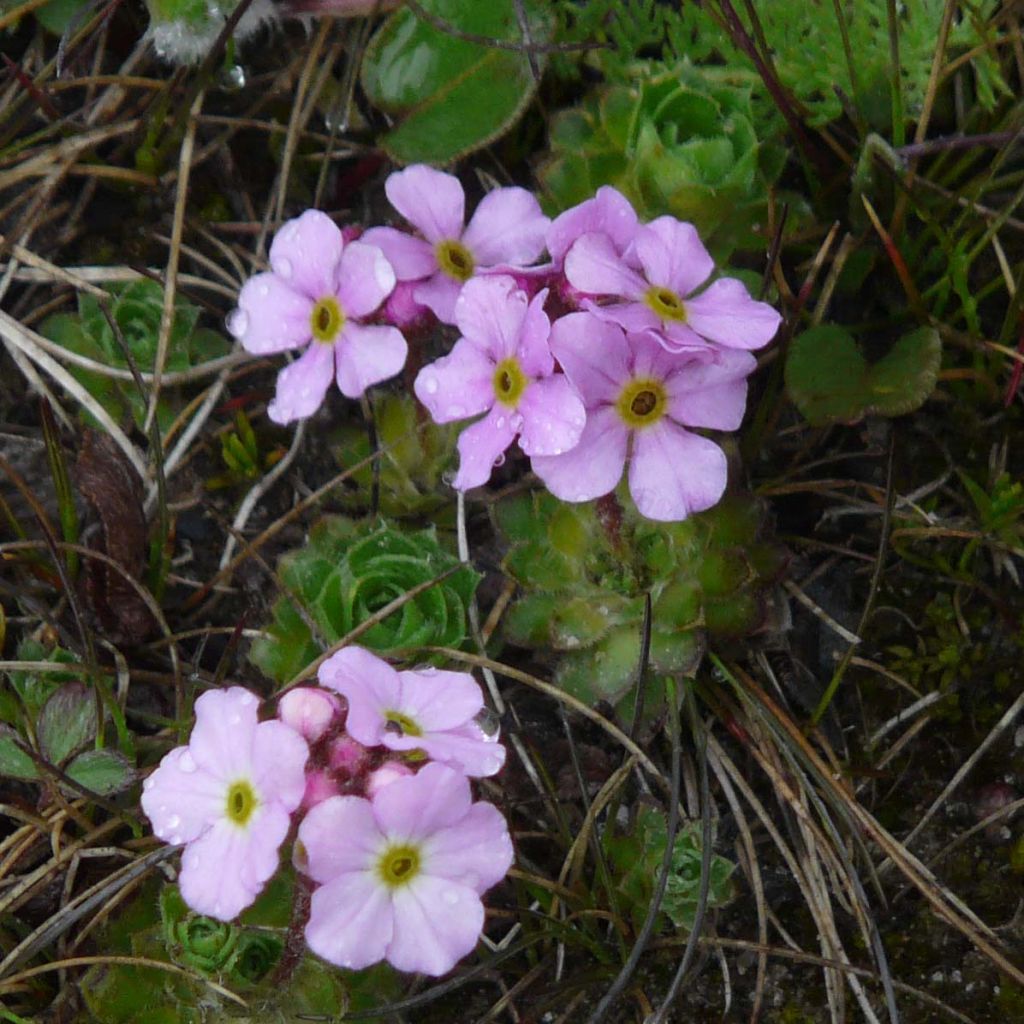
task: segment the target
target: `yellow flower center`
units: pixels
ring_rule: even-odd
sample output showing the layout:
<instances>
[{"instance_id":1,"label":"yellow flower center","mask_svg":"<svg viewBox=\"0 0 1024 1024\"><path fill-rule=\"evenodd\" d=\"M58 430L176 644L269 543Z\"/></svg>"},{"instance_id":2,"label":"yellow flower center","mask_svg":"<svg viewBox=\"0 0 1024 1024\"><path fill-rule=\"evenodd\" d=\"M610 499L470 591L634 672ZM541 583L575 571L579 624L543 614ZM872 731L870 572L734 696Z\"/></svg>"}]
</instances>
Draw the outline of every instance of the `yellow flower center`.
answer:
<instances>
[{"instance_id":1,"label":"yellow flower center","mask_svg":"<svg viewBox=\"0 0 1024 1024\"><path fill-rule=\"evenodd\" d=\"M667 404L667 394L661 382L651 378L634 378L624 386L615 403L616 410L622 421L631 429L640 429L648 427L660 420L665 413Z\"/></svg>"},{"instance_id":2,"label":"yellow flower center","mask_svg":"<svg viewBox=\"0 0 1024 1024\"><path fill-rule=\"evenodd\" d=\"M420 870L420 852L417 847L407 844L388 846L379 859L377 865L377 873L384 884L391 888L396 888L409 884L418 874Z\"/></svg>"},{"instance_id":3,"label":"yellow flower center","mask_svg":"<svg viewBox=\"0 0 1024 1024\"><path fill-rule=\"evenodd\" d=\"M679 295L667 288L655 286L647 290L644 298L646 303L660 319L682 323L686 323L687 315L685 305Z\"/></svg>"},{"instance_id":4,"label":"yellow flower center","mask_svg":"<svg viewBox=\"0 0 1024 1024\"><path fill-rule=\"evenodd\" d=\"M408 716L398 711L390 710L385 712L385 717L388 723L391 723L397 726L402 735L417 737L423 735L423 730L415 721Z\"/></svg>"},{"instance_id":5,"label":"yellow flower center","mask_svg":"<svg viewBox=\"0 0 1024 1024\"><path fill-rule=\"evenodd\" d=\"M332 296L327 296L317 301L312 310L310 318L310 324L314 340L324 344L333 344L345 323L345 315L336 299Z\"/></svg>"},{"instance_id":6,"label":"yellow flower center","mask_svg":"<svg viewBox=\"0 0 1024 1024\"><path fill-rule=\"evenodd\" d=\"M528 383L527 378L515 357L510 357L498 364L493 377L493 386L496 399L503 404L514 409Z\"/></svg>"},{"instance_id":7,"label":"yellow flower center","mask_svg":"<svg viewBox=\"0 0 1024 1024\"><path fill-rule=\"evenodd\" d=\"M438 243L434 250L441 270L448 276L461 283L467 281L473 274L475 267L475 262L471 253L464 245L457 241L449 239Z\"/></svg>"},{"instance_id":8,"label":"yellow flower center","mask_svg":"<svg viewBox=\"0 0 1024 1024\"><path fill-rule=\"evenodd\" d=\"M226 800L226 814L229 821L240 827L244 827L260 803L249 781L243 779L235 782L228 789Z\"/></svg>"}]
</instances>

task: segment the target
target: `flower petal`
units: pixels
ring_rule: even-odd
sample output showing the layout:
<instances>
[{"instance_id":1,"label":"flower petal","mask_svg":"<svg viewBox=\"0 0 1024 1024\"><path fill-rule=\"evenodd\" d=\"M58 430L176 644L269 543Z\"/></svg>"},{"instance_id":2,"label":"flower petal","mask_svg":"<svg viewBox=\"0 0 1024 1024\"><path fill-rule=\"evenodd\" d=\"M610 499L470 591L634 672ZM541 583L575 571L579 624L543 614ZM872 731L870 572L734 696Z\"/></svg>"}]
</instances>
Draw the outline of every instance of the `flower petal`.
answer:
<instances>
[{"instance_id":1,"label":"flower petal","mask_svg":"<svg viewBox=\"0 0 1024 1024\"><path fill-rule=\"evenodd\" d=\"M460 239L464 223L464 192L458 178L419 163L390 175L385 184L386 194L393 207L410 223L416 227L432 246L445 239Z\"/></svg>"},{"instance_id":2,"label":"flower petal","mask_svg":"<svg viewBox=\"0 0 1024 1024\"><path fill-rule=\"evenodd\" d=\"M424 875L393 892L394 933L386 953L387 961L400 970L439 976L451 970L460 959L472 952L483 929L484 909L478 895L470 888L453 882Z\"/></svg>"},{"instance_id":3,"label":"flower petal","mask_svg":"<svg viewBox=\"0 0 1024 1024\"><path fill-rule=\"evenodd\" d=\"M342 232L326 214L317 210L307 210L301 216L285 223L275 235L269 253L269 261L274 273L296 290L314 301L333 293L336 286L339 261L342 255L343 243Z\"/></svg>"},{"instance_id":4,"label":"flower petal","mask_svg":"<svg viewBox=\"0 0 1024 1024\"><path fill-rule=\"evenodd\" d=\"M558 374L530 383L517 406L517 412L522 416L523 424L520 430L519 444L524 453L530 456L558 456L574 448L579 441L586 422L586 413L583 403L564 374Z\"/></svg>"},{"instance_id":5,"label":"flower petal","mask_svg":"<svg viewBox=\"0 0 1024 1024\"><path fill-rule=\"evenodd\" d=\"M727 481L727 460L721 448L709 440L684 430L666 418L655 425L635 433L633 454L629 469L629 485L631 494L640 513L650 519L662 521L678 521L714 505L724 492Z\"/></svg>"},{"instance_id":6,"label":"flower petal","mask_svg":"<svg viewBox=\"0 0 1024 1024\"><path fill-rule=\"evenodd\" d=\"M621 477L626 458L627 442L630 433L611 406L602 406L589 410L587 421L578 444L567 453L557 456L535 456L532 460L532 468L551 493L565 501L582 502L603 496L613 490Z\"/></svg>"},{"instance_id":7,"label":"flower petal","mask_svg":"<svg viewBox=\"0 0 1024 1024\"><path fill-rule=\"evenodd\" d=\"M430 762L414 776L398 779L378 792L372 801L373 813L379 828L391 840L421 840L442 829L456 825L468 812L472 802L469 784L464 774L444 765Z\"/></svg>"},{"instance_id":8,"label":"flower petal","mask_svg":"<svg viewBox=\"0 0 1024 1024\"><path fill-rule=\"evenodd\" d=\"M638 225L638 217L632 206L622 193L610 186L601 186L595 196L560 214L551 224L546 237L548 253L557 264L562 261L571 245L582 235L588 233L602 233L608 236L617 252L623 253L635 236Z\"/></svg>"},{"instance_id":9,"label":"flower petal","mask_svg":"<svg viewBox=\"0 0 1024 1024\"><path fill-rule=\"evenodd\" d=\"M598 404L614 402L619 393L622 385L631 375L631 350L623 331L615 324L606 322L587 312L579 312L560 317L551 327L551 349L570 381L576 388L588 409Z\"/></svg>"},{"instance_id":10,"label":"flower petal","mask_svg":"<svg viewBox=\"0 0 1024 1024\"><path fill-rule=\"evenodd\" d=\"M379 745L385 724L383 710L398 708L401 699L402 684L398 673L387 662L361 647L353 645L338 651L320 666L318 677L321 684L345 696L349 704L346 726L348 733L363 745L372 746Z\"/></svg>"},{"instance_id":11,"label":"flower petal","mask_svg":"<svg viewBox=\"0 0 1024 1024\"><path fill-rule=\"evenodd\" d=\"M457 446L460 457L459 470L452 484L456 489L464 491L485 484L490 478L494 466L515 438L516 428L513 424L514 415L503 406L496 404L485 417L463 430L458 439Z\"/></svg>"},{"instance_id":12,"label":"flower petal","mask_svg":"<svg viewBox=\"0 0 1024 1024\"><path fill-rule=\"evenodd\" d=\"M554 368L554 359L550 350L549 340L551 323L544 309L548 294L548 289L543 289L530 300L525 316L519 329L517 341L517 356L521 368L528 377L545 377L551 374Z\"/></svg>"},{"instance_id":13,"label":"flower petal","mask_svg":"<svg viewBox=\"0 0 1024 1024\"><path fill-rule=\"evenodd\" d=\"M670 216L662 216L639 229L633 244L636 256L644 270L647 280L653 285L669 288L682 298L688 295L703 283L714 269L714 262L702 243L695 227Z\"/></svg>"},{"instance_id":14,"label":"flower petal","mask_svg":"<svg viewBox=\"0 0 1024 1024\"><path fill-rule=\"evenodd\" d=\"M455 321L463 337L489 355L495 364L517 353L520 333L527 315L528 301L526 294L517 287L513 278L506 276L485 276L471 279L463 287L455 307Z\"/></svg>"},{"instance_id":15,"label":"flower petal","mask_svg":"<svg viewBox=\"0 0 1024 1024\"><path fill-rule=\"evenodd\" d=\"M623 260L606 234L590 233L581 236L571 247L565 257L565 275L571 285L586 294L619 296L630 299L638 299L643 295L648 286L646 281Z\"/></svg>"},{"instance_id":16,"label":"flower petal","mask_svg":"<svg viewBox=\"0 0 1024 1024\"><path fill-rule=\"evenodd\" d=\"M300 357L279 372L275 397L268 406L267 412L270 419L276 423L283 425L312 416L322 405L334 373L334 346L313 342Z\"/></svg>"},{"instance_id":17,"label":"flower petal","mask_svg":"<svg viewBox=\"0 0 1024 1024\"><path fill-rule=\"evenodd\" d=\"M461 729L428 734L418 740L411 737L402 737L406 744L401 747L392 745L390 736L385 737L385 744L395 749L423 749L432 760L449 766L468 776L476 778L488 777L497 774L505 764L506 751L502 745L486 737L479 730L475 735Z\"/></svg>"},{"instance_id":18,"label":"flower petal","mask_svg":"<svg viewBox=\"0 0 1024 1024\"><path fill-rule=\"evenodd\" d=\"M439 831L425 840L422 847L423 870L430 875L451 880L467 886L481 894L504 878L514 859L513 847L505 819L498 809L490 803L478 802L473 804L466 816L455 826Z\"/></svg>"},{"instance_id":19,"label":"flower petal","mask_svg":"<svg viewBox=\"0 0 1024 1024\"><path fill-rule=\"evenodd\" d=\"M287 813L293 810L300 804L305 788L305 767L309 754L307 743L297 731L279 721L266 721L257 725L252 739L251 776L263 801L278 803Z\"/></svg>"},{"instance_id":20,"label":"flower petal","mask_svg":"<svg viewBox=\"0 0 1024 1024\"><path fill-rule=\"evenodd\" d=\"M753 299L742 282L731 278L723 278L714 282L701 294L686 301L687 323L699 334L726 347L744 349L758 349L770 342L775 335L782 319L779 313L768 304Z\"/></svg>"},{"instance_id":21,"label":"flower petal","mask_svg":"<svg viewBox=\"0 0 1024 1024\"><path fill-rule=\"evenodd\" d=\"M637 302L598 304L586 298L582 302L583 309L604 322L614 324L632 334L647 332L662 332L664 324L646 304Z\"/></svg>"},{"instance_id":22,"label":"flower petal","mask_svg":"<svg viewBox=\"0 0 1024 1024\"><path fill-rule=\"evenodd\" d=\"M344 874L371 870L387 842L376 823L370 802L362 797L348 796L332 796L312 808L303 819L299 827L297 841L302 847L300 870L319 883L325 883Z\"/></svg>"},{"instance_id":23,"label":"flower petal","mask_svg":"<svg viewBox=\"0 0 1024 1024\"><path fill-rule=\"evenodd\" d=\"M337 364L337 382L342 394L349 398L360 398L367 388L397 375L404 367L408 352L408 346L402 333L395 327L382 325L374 326L360 324L349 321L345 326L335 347Z\"/></svg>"},{"instance_id":24,"label":"flower petal","mask_svg":"<svg viewBox=\"0 0 1024 1024\"><path fill-rule=\"evenodd\" d=\"M697 391L689 391L669 398L668 413L672 419L684 426L699 427L730 431L737 430L742 423L746 407L747 381L743 379L711 386Z\"/></svg>"},{"instance_id":25,"label":"flower petal","mask_svg":"<svg viewBox=\"0 0 1024 1024\"><path fill-rule=\"evenodd\" d=\"M152 824L154 834L164 842L174 845L192 841L224 815L226 796L225 780L199 767L188 747L183 746L174 749L164 756L158 767L145 781L141 800L142 809Z\"/></svg>"},{"instance_id":26,"label":"flower petal","mask_svg":"<svg viewBox=\"0 0 1024 1024\"><path fill-rule=\"evenodd\" d=\"M242 687L235 686L225 689L207 691L196 700L194 708L196 720L189 742L189 750L197 765L216 777L229 781L238 776L248 776L251 770L253 737L257 724L258 701L254 695Z\"/></svg>"},{"instance_id":27,"label":"flower petal","mask_svg":"<svg viewBox=\"0 0 1024 1024\"><path fill-rule=\"evenodd\" d=\"M429 308L441 323L455 325L455 314L456 302L463 287L462 283L449 277L443 273L439 272L417 284L413 294L415 301Z\"/></svg>"},{"instance_id":28,"label":"flower petal","mask_svg":"<svg viewBox=\"0 0 1024 1024\"><path fill-rule=\"evenodd\" d=\"M428 242L390 227L375 227L364 232L360 240L381 249L394 269L397 281L407 281L418 280L429 276L438 271L438 262L433 248Z\"/></svg>"},{"instance_id":29,"label":"flower petal","mask_svg":"<svg viewBox=\"0 0 1024 1024\"><path fill-rule=\"evenodd\" d=\"M483 706L483 696L480 686L469 673L445 671L428 668L416 671L398 672L401 683L401 702L396 708L409 715L426 731L446 730L463 725L479 713Z\"/></svg>"},{"instance_id":30,"label":"flower petal","mask_svg":"<svg viewBox=\"0 0 1024 1024\"><path fill-rule=\"evenodd\" d=\"M375 311L394 288L396 281L396 274L384 253L376 246L357 241L346 246L341 258L337 296L346 317L361 319Z\"/></svg>"},{"instance_id":31,"label":"flower petal","mask_svg":"<svg viewBox=\"0 0 1024 1024\"><path fill-rule=\"evenodd\" d=\"M491 266L503 263L527 265L537 259L544 250L546 234L550 221L543 213L534 194L518 186L493 189L479 203L461 238L462 243L470 250L477 266Z\"/></svg>"},{"instance_id":32,"label":"flower petal","mask_svg":"<svg viewBox=\"0 0 1024 1024\"><path fill-rule=\"evenodd\" d=\"M245 350L256 355L271 354L302 346L312 338L311 316L314 302L298 292L274 273L261 273L248 280L239 294L238 309L228 317L227 323L230 333L239 340Z\"/></svg>"},{"instance_id":33,"label":"flower petal","mask_svg":"<svg viewBox=\"0 0 1024 1024\"><path fill-rule=\"evenodd\" d=\"M306 941L313 952L335 965L356 971L382 960L393 937L394 917L389 892L370 871L344 874L321 886L312 895L309 921L305 929Z\"/></svg>"},{"instance_id":34,"label":"flower petal","mask_svg":"<svg viewBox=\"0 0 1024 1024\"><path fill-rule=\"evenodd\" d=\"M414 392L436 423L446 423L476 415L489 409L495 402L494 385L495 362L475 345L463 338L456 342L450 353L421 369L414 383Z\"/></svg>"}]
</instances>

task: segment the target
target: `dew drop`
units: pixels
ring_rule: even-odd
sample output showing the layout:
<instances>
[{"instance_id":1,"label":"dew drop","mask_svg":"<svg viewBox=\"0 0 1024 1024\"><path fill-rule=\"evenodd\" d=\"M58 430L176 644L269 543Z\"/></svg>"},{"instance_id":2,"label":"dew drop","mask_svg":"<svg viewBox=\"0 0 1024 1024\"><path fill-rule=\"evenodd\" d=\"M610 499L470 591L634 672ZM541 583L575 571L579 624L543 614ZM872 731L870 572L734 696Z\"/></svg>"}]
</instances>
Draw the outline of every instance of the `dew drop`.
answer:
<instances>
[{"instance_id":1,"label":"dew drop","mask_svg":"<svg viewBox=\"0 0 1024 1024\"><path fill-rule=\"evenodd\" d=\"M273 267L274 271L281 277L287 280L291 278L293 274L293 267L291 261L284 257L278 257L274 262Z\"/></svg>"},{"instance_id":2,"label":"dew drop","mask_svg":"<svg viewBox=\"0 0 1024 1024\"><path fill-rule=\"evenodd\" d=\"M228 721L230 725L239 725L241 722L241 716L235 712L234 714L230 715Z\"/></svg>"},{"instance_id":3,"label":"dew drop","mask_svg":"<svg viewBox=\"0 0 1024 1024\"><path fill-rule=\"evenodd\" d=\"M181 756L178 762L178 767L183 773L190 774L196 771L197 767L196 763L191 753L186 750Z\"/></svg>"},{"instance_id":4,"label":"dew drop","mask_svg":"<svg viewBox=\"0 0 1024 1024\"><path fill-rule=\"evenodd\" d=\"M143 786L144 790L150 790L155 784L155 779L151 776L144 781Z\"/></svg>"},{"instance_id":5,"label":"dew drop","mask_svg":"<svg viewBox=\"0 0 1024 1024\"><path fill-rule=\"evenodd\" d=\"M180 834L176 833L170 835L167 841L171 846L181 845L182 841Z\"/></svg>"},{"instance_id":6,"label":"dew drop","mask_svg":"<svg viewBox=\"0 0 1024 1024\"><path fill-rule=\"evenodd\" d=\"M236 64L224 69L219 76L219 81L222 88L229 91L234 91L239 90L245 87L247 81L247 77L244 68Z\"/></svg>"},{"instance_id":7,"label":"dew drop","mask_svg":"<svg viewBox=\"0 0 1024 1024\"><path fill-rule=\"evenodd\" d=\"M464 416L464 408L458 404L453 404L448 407L445 414L453 418L458 418Z\"/></svg>"},{"instance_id":8,"label":"dew drop","mask_svg":"<svg viewBox=\"0 0 1024 1024\"><path fill-rule=\"evenodd\" d=\"M228 332L237 338L239 338L244 335L249 325L249 318L246 312L241 309L236 309L227 316L225 323Z\"/></svg>"},{"instance_id":9,"label":"dew drop","mask_svg":"<svg viewBox=\"0 0 1024 1024\"><path fill-rule=\"evenodd\" d=\"M256 289L256 293L261 299L265 299L270 293L270 285L266 284L262 284Z\"/></svg>"},{"instance_id":10,"label":"dew drop","mask_svg":"<svg viewBox=\"0 0 1024 1024\"><path fill-rule=\"evenodd\" d=\"M455 906L459 901L459 894L453 890L446 890L442 897L445 904L449 906Z\"/></svg>"},{"instance_id":11,"label":"dew drop","mask_svg":"<svg viewBox=\"0 0 1024 1024\"><path fill-rule=\"evenodd\" d=\"M513 430L518 433L522 429L524 422L522 415L517 413L512 416L510 421L510 425Z\"/></svg>"},{"instance_id":12,"label":"dew drop","mask_svg":"<svg viewBox=\"0 0 1024 1024\"><path fill-rule=\"evenodd\" d=\"M166 826L169 829L177 829L181 822L180 816L176 814L167 819ZM178 841L172 838L171 841L173 843Z\"/></svg>"},{"instance_id":13,"label":"dew drop","mask_svg":"<svg viewBox=\"0 0 1024 1024\"><path fill-rule=\"evenodd\" d=\"M250 692L245 692L239 699L240 706L246 707L251 706L255 700L254 696Z\"/></svg>"},{"instance_id":14,"label":"dew drop","mask_svg":"<svg viewBox=\"0 0 1024 1024\"><path fill-rule=\"evenodd\" d=\"M493 742L497 740L500 733L500 717L495 711L489 708L485 708L476 716L475 720L481 730L485 739Z\"/></svg>"},{"instance_id":15,"label":"dew drop","mask_svg":"<svg viewBox=\"0 0 1024 1024\"><path fill-rule=\"evenodd\" d=\"M439 386L437 379L432 376L424 377L423 384L424 391L429 394L436 394Z\"/></svg>"},{"instance_id":16,"label":"dew drop","mask_svg":"<svg viewBox=\"0 0 1024 1024\"><path fill-rule=\"evenodd\" d=\"M495 425L496 429L500 430L504 429L506 422L505 417L500 417L496 420Z\"/></svg>"}]
</instances>

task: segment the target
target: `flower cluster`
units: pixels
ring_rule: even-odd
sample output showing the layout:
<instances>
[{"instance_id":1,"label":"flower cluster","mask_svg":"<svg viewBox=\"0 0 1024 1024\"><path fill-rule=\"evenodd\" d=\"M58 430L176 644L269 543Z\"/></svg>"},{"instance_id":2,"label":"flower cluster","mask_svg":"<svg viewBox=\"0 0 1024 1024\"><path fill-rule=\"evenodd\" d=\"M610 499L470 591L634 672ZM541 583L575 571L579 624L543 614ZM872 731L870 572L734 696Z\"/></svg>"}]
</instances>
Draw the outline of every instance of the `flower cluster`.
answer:
<instances>
[{"instance_id":1,"label":"flower cluster","mask_svg":"<svg viewBox=\"0 0 1024 1024\"><path fill-rule=\"evenodd\" d=\"M469 778L494 775L504 765L505 749L480 723L486 715L481 689L469 674L431 669L398 671L362 647L347 647L323 662L319 672L320 687L298 687L280 698L275 719L259 721L257 697L239 686L205 693L195 702L196 723L188 744L170 751L144 784L142 806L160 840L185 845L179 879L181 895L192 910L227 922L249 906L280 865L280 848L298 819L292 862L314 885L305 936L311 950L336 965L356 970L385 959L400 970L442 975L474 948L485 922L481 895L504 877L513 860L512 845L505 819L493 804L472 801Z\"/></svg>"},{"instance_id":2,"label":"flower cluster","mask_svg":"<svg viewBox=\"0 0 1024 1024\"><path fill-rule=\"evenodd\" d=\"M322 402L333 375L343 395L358 398L368 386L397 375L406 361L408 332L433 319L456 327L460 335L448 354L420 369L414 392L437 424L476 418L459 436L460 466L453 485L462 491L484 484L515 440L549 490L564 501L585 502L612 492L625 472L638 511L654 520L677 521L717 503L728 481L725 453L695 429L737 430L744 414L748 377L757 365L751 352L771 342L781 320L774 308L752 298L740 280L713 276L714 264L693 226L665 215L643 224L626 198L610 186L550 222L531 193L521 188L498 188L486 195L466 222L464 190L456 177L418 164L388 177L387 198L413 231L376 226L350 239L323 214L311 210L282 227L270 247L270 270L246 282L228 327L246 349L259 355L304 347L303 355L281 372L269 416L281 424L311 415Z\"/></svg>"}]
</instances>

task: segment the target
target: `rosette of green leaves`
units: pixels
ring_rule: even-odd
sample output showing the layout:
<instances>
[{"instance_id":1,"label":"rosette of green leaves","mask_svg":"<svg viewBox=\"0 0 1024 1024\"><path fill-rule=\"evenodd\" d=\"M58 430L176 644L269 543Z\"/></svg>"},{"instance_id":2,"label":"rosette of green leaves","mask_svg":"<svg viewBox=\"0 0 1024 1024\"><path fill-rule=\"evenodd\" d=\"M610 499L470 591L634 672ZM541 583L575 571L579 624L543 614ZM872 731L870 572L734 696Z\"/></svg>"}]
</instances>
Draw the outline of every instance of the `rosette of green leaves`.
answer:
<instances>
[{"instance_id":1,"label":"rosette of green leaves","mask_svg":"<svg viewBox=\"0 0 1024 1024\"><path fill-rule=\"evenodd\" d=\"M143 373L153 373L156 361L163 304L163 287L156 282L144 279L109 288L112 295L109 311L136 369ZM109 367L127 370L129 366L125 353L96 297L83 291L79 293L77 314L61 313L48 317L40 327L41 334L72 352ZM164 370L168 374L184 371L227 353L230 349L227 341L215 331L197 326L200 309L179 295L176 299ZM132 379L113 379L69 362L67 369L104 407L119 422L133 421L141 430L145 421L148 395L142 395ZM162 389L156 418L162 430L169 427L177 411L172 389Z\"/></svg>"},{"instance_id":2,"label":"rosette of green leaves","mask_svg":"<svg viewBox=\"0 0 1024 1024\"><path fill-rule=\"evenodd\" d=\"M618 704L631 692L640 655L645 594L650 594L652 607L648 707L661 703L663 676L693 671L701 656L705 629L720 635L741 635L758 625L762 616L762 590L781 565L780 549L759 539L760 512L750 497L729 496L713 509L679 523L659 523L639 517L630 503L602 519L601 504L565 504L544 491L510 497L495 507L496 525L510 546L502 566L523 590L502 621L505 638L520 646L559 652L556 679L561 686L589 704L602 700Z\"/></svg>"},{"instance_id":3,"label":"rosette of green leaves","mask_svg":"<svg viewBox=\"0 0 1024 1024\"><path fill-rule=\"evenodd\" d=\"M430 515L451 506L450 497L440 488L442 474L452 463L459 428L453 424L436 425L425 413L423 408L407 395L386 394L374 401L374 419L379 450L379 509L386 516ZM365 428L351 424L342 427L332 440L331 449L340 465L355 467L372 453ZM374 471L373 463L354 470L347 483L351 488L341 493L341 501L348 508L363 510L370 508Z\"/></svg>"},{"instance_id":4,"label":"rosette of green leaves","mask_svg":"<svg viewBox=\"0 0 1024 1024\"><path fill-rule=\"evenodd\" d=\"M430 645L460 646L467 638L467 610L480 577L439 544L435 529L403 530L382 522L357 522L343 516L325 517L312 528L307 544L282 556L278 566L280 579L287 592L274 606L272 623L252 647L250 658L267 675L281 682L292 679L329 646L417 587L436 581L404 602L400 607L359 635L358 643L377 652L408 651ZM298 612L292 598L299 600L310 622ZM315 626L318 636L314 638L309 622Z\"/></svg>"},{"instance_id":5,"label":"rosette of green leaves","mask_svg":"<svg viewBox=\"0 0 1024 1024\"><path fill-rule=\"evenodd\" d=\"M694 223L715 255L722 260L735 248L763 245L752 229L765 223L767 188L780 174L786 154L779 144L758 139L749 88L727 82L726 69L696 68L685 62L675 67L640 61L630 68L630 75L592 91L579 106L560 113L552 122L550 134L551 153L538 170L549 212L556 213L589 198L601 184L617 187L633 204L644 221L666 214Z\"/></svg>"}]
</instances>

